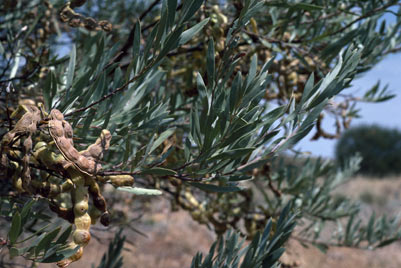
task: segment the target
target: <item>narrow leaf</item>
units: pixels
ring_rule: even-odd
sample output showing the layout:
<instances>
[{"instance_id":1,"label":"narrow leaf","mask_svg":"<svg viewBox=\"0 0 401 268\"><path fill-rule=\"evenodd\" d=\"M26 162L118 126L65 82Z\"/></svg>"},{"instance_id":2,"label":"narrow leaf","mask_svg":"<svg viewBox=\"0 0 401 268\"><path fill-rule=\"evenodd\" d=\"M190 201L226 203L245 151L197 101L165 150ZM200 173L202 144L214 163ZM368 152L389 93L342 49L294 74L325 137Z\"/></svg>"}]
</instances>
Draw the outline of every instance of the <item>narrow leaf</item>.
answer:
<instances>
[{"instance_id":1,"label":"narrow leaf","mask_svg":"<svg viewBox=\"0 0 401 268\"><path fill-rule=\"evenodd\" d=\"M242 191L243 189L243 188L236 186L220 186L212 184L197 183L193 182L189 184L200 189L207 192L218 192L222 193L227 192L231 192Z\"/></svg>"},{"instance_id":2,"label":"narrow leaf","mask_svg":"<svg viewBox=\"0 0 401 268\"><path fill-rule=\"evenodd\" d=\"M177 173L173 170L165 168L157 167L156 167L149 169L145 169L141 171L141 174L158 175L163 176L176 175Z\"/></svg>"},{"instance_id":3,"label":"narrow leaf","mask_svg":"<svg viewBox=\"0 0 401 268\"><path fill-rule=\"evenodd\" d=\"M21 231L21 216L19 212L17 211L14 215L12 219L11 227L8 234L9 239L11 244L15 243L15 242L19 235Z\"/></svg>"},{"instance_id":4,"label":"narrow leaf","mask_svg":"<svg viewBox=\"0 0 401 268\"><path fill-rule=\"evenodd\" d=\"M70 55L70 57L67 74L66 77L66 88L68 91L72 84L74 75L76 60L76 48L74 44L73 46Z\"/></svg>"},{"instance_id":5,"label":"narrow leaf","mask_svg":"<svg viewBox=\"0 0 401 268\"><path fill-rule=\"evenodd\" d=\"M149 189L134 187L118 187L117 190L122 191L123 191L131 193L138 195L160 195L163 193L159 190L155 189Z\"/></svg>"},{"instance_id":6,"label":"narrow leaf","mask_svg":"<svg viewBox=\"0 0 401 268\"><path fill-rule=\"evenodd\" d=\"M169 129L160 134L160 135L153 144L149 152L150 153L152 152L168 138L175 132L175 129Z\"/></svg>"}]
</instances>

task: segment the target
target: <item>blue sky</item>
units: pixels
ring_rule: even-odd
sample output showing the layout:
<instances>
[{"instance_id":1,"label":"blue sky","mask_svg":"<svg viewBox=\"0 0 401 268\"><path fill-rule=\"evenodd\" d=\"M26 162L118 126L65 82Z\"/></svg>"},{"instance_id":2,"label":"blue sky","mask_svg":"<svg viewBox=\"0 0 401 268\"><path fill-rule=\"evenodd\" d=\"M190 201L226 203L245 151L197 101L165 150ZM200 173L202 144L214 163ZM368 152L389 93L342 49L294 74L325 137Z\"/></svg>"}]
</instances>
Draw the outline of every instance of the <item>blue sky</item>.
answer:
<instances>
[{"instance_id":1,"label":"blue sky","mask_svg":"<svg viewBox=\"0 0 401 268\"><path fill-rule=\"evenodd\" d=\"M360 113L361 117L352 121L351 126L362 124L377 124L382 126L401 129L401 53L397 54L389 55L372 69L361 77L353 81L353 87L346 90L346 93L354 92L359 95L374 85L379 79L381 82L381 87L389 83L389 90L397 95L396 97L388 101L380 103L359 103L357 107L361 109ZM313 135L314 131L313 131L294 148L310 152L316 156L330 157L334 156L335 140L320 139L317 141L310 141L310 139ZM325 126L326 129L331 132L335 132L334 127L330 125Z\"/></svg>"}]
</instances>

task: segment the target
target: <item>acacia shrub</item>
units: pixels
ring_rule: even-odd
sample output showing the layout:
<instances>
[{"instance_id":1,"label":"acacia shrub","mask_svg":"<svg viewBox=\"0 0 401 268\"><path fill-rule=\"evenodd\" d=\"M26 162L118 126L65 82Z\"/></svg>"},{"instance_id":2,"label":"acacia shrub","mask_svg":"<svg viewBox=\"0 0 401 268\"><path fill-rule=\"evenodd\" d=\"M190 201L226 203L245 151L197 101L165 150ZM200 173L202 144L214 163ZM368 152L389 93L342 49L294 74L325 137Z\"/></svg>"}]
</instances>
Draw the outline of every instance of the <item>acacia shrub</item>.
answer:
<instances>
[{"instance_id":1,"label":"acacia shrub","mask_svg":"<svg viewBox=\"0 0 401 268\"><path fill-rule=\"evenodd\" d=\"M361 125L356 127L351 128L343 134L336 144L336 149L335 153L337 161L340 163L344 163L348 159L357 153L359 153L363 159L360 165L359 174L379 176L401 174L401 147L401 132L396 129L391 129L376 125Z\"/></svg>"}]
</instances>

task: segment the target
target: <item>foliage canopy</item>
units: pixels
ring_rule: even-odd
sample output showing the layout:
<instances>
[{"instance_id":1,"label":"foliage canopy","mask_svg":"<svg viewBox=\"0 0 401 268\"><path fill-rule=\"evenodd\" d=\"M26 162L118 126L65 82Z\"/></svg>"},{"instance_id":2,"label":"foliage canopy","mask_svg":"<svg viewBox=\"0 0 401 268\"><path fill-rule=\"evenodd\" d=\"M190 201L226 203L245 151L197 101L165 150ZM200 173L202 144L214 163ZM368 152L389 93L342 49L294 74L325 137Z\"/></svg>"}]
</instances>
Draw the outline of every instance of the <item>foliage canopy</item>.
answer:
<instances>
[{"instance_id":1,"label":"foliage canopy","mask_svg":"<svg viewBox=\"0 0 401 268\"><path fill-rule=\"evenodd\" d=\"M362 96L354 96L347 91L355 77L369 70L384 57L401 49L401 14L399 1L292 1L234 0L223 1L181 0L119 1L7 0L2 2L0 19L1 153L1 216L10 226L6 243L10 256L21 256L36 262L57 262L61 268L80 258L90 238L90 227L99 217L102 225L118 222L113 205L102 194L106 184L116 188L111 196L118 196L117 191L132 192L134 196L162 194L169 199L173 207L187 210L195 220L212 228L220 237L205 257L199 254L193 258L193 267L275 267L295 224L299 226L295 238L323 249L331 245L377 248L399 239L398 219L372 216L366 224L358 215L359 204L334 196L333 190L348 179L358 168L361 159L351 157L340 169L328 161L303 159L301 166L292 166L275 159L277 155L292 149L296 143L313 130L315 138L337 138L358 114L357 103L361 101L378 102L392 98L386 87L374 86ZM99 267L122 266L120 256L123 238L119 232ZM332 240L319 239L327 223L337 223ZM321 124L327 115L334 117L337 133L328 133ZM246 248L241 249L240 235L253 240ZM73 224L68 227L58 228L60 219ZM383 18L386 13L395 18L394 24ZM51 219L55 212L59 219Z\"/></svg>"}]
</instances>

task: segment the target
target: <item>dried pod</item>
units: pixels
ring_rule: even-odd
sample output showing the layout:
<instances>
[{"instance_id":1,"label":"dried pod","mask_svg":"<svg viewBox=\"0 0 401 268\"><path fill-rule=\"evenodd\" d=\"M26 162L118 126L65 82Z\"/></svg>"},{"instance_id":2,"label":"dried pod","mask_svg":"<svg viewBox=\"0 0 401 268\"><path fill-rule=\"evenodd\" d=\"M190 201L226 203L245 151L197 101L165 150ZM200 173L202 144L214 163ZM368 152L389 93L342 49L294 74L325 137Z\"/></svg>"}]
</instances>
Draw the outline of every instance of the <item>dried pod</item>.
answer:
<instances>
[{"instance_id":1,"label":"dried pod","mask_svg":"<svg viewBox=\"0 0 401 268\"><path fill-rule=\"evenodd\" d=\"M53 201L49 203L49 208L59 216L59 217L64 219L72 223L74 222L74 214L72 209L62 208L57 205L54 201Z\"/></svg>"},{"instance_id":2,"label":"dried pod","mask_svg":"<svg viewBox=\"0 0 401 268\"><path fill-rule=\"evenodd\" d=\"M70 3L71 8L79 7L85 4L86 0L75 0L71 1L71 5Z\"/></svg>"},{"instance_id":3,"label":"dried pod","mask_svg":"<svg viewBox=\"0 0 401 268\"><path fill-rule=\"evenodd\" d=\"M70 26L75 28L81 26L82 16L76 14L74 15L73 16L73 17L69 19L68 24Z\"/></svg>"},{"instance_id":4,"label":"dried pod","mask_svg":"<svg viewBox=\"0 0 401 268\"><path fill-rule=\"evenodd\" d=\"M113 31L112 30L112 24L109 22L105 20L101 20L100 22L99 20L99 24L102 29L107 32Z\"/></svg>"},{"instance_id":5,"label":"dried pod","mask_svg":"<svg viewBox=\"0 0 401 268\"><path fill-rule=\"evenodd\" d=\"M88 30L92 31L97 29L98 28L98 24L97 24L96 20L90 17L86 17L88 18L84 18L83 21L84 27Z\"/></svg>"},{"instance_id":6,"label":"dried pod","mask_svg":"<svg viewBox=\"0 0 401 268\"><path fill-rule=\"evenodd\" d=\"M25 105L25 108L21 108L12 114L16 117L21 117L14 129L4 135L1 144L2 152L7 152L1 156L2 163L11 166L9 156L21 159L22 164L15 163L16 172L13 180L15 188L20 192L28 192L41 195L50 200L49 208L60 217L74 224L73 240L70 244L70 248L81 247L74 255L58 263L58 267L65 267L82 257L84 247L90 240L90 227L92 223L91 217L88 213L89 207L88 199L90 195L93 200L93 206L99 215L93 217L94 221L99 217L102 224L106 226L110 223L110 214L107 210L106 200L102 195L96 179L100 181L109 180L116 185L133 185L134 177L127 175L110 176L106 180L95 175L102 167L99 163L105 150L110 147L111 133L107 130L103 130L97 140L84 151L80 152L74 147L73 138L73 128L64 118L63 114L54 108L49 115L33 106ZM48 169L65 178L63 184L56 183L52 179L53 172L41 174L42 180L35 178L31 180L30 164L43 165ZM37 139L34 135L37 131L37 125L44 122L48 115L47 124L50 135L60 154L53 152L48 143L43 141L47 139L42 132ZM72 208L60 207L53 199L58 198L60 194L68 191L71 196ZM11 146L22 146L23 150L15 151L11 150ZM22 135L26 138L15 139ZM70 19L68 23L74 23ZM2 150L8 147L8 150Z\"/></svg>"},{"instance_id":7,"label":"dried pod","mask_svg":"<svg viewBox=\"0 0 401 268\"><path fill-rule=\"evenodd\" d=\"M69 2L59 11L60 20L65 23L72 27L85 27L87 30L94 31L102 30L108 32L112 31L112 24L106 20L102 20L98 22L94 19L90 17L86 17L73 11L73 8L81 6L85 3L85 0L79 0L75 1Z\"/></svg>"},{"instance_id":8,"label":"dried pod","mask_svg":"<svg viewBox=\"0 0 401 268\"><path fill-rule=\"evenodd\" d=\"M110 181L111 184L116 187L128 186L132 186L134 182L134 177L130 175L112 175L108 176L105 176L104 179L106 181Z\"/></svg>"},{"instance_id":9,"label":"dried pod","mask_svg":"<svg viewBox=\"0 0 401 268\"><path fill-rule=\"evenodd\" d=\"M105 212L101 215L100 221L103 226L108 226L110 223L110 213L107 211Z\"/></svg>"},{"instance_id":10,"label":"dried pod","mask_svg":"<svg viewBox=\"0 0 401 268\"><path fill-rule=\"evenodd\" d=\"M103 156L103 152L109 149L110 143L112 137L110 132L108 130L104 129L103 129L99 137L94 144L90 145L86 150L80 152L80 154L91 160L100 160Z\"/></svg>"},{"instance_id":11,"label":"dried pod","mask_svg":"<svg viewBox=\"0 0 401 268\"><path fill-rule=\"evenodd\" d=\"M65 23L69 21L76 13L70 8L70 3L68 2L67 4L62 7L59 13L60 20Z\"/></svg>"}]
</instances>

